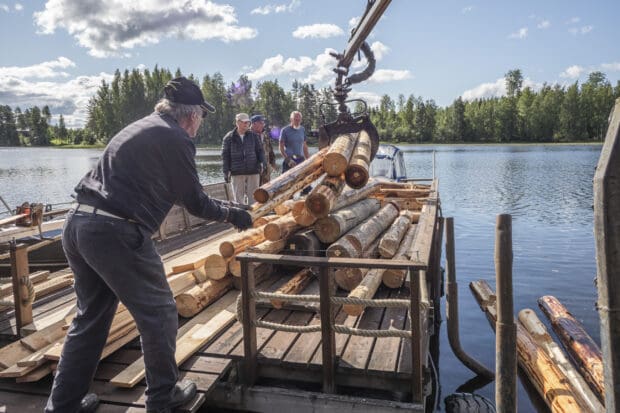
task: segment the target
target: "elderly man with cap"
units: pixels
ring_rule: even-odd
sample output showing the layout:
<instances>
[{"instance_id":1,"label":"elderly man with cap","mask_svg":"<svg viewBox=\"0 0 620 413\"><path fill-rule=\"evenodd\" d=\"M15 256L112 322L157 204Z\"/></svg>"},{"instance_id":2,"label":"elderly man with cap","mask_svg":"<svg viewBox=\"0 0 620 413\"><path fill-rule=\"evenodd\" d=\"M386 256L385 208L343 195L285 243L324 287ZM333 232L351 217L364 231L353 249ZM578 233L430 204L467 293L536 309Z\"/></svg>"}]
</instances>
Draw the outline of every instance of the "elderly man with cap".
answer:
<instances>
[{"instance_id":1,"label":"elderly man with cap","mask_svg":"<svg viewBox=\"0 0 620 413\"><path fill-rule=\"evenodd\" d=\"M235 128L226 134L223 139L222 146L223 174L226 182L231 182L232 184L236 202L244 204L251 204L253 199L253 194L259 185L259 175L266 166L264 151L259 137L250 130L250 117L245 113L238 113L235 118Z\"/></svg>"},{"instance_id":2,"label":"elderly man with cap","mask_svg":"<svg viewBox=\"0 0 620 413\"><path fill-rule=\"evenodd\" d=\"M251 117L251 131L257 135L261 142L267 166L262 171L260 175L260 186L270 181L271 172L276 169L276 160L271 138L268 133L264 130L266 121L263 115L258 114Z\"/></svg>"},{"instance_id":3,"label":"elderly man with cap","mask_svg":"<svg viewBox=\"0 0 620 413\"><path fill-rule=\"evenodd\" d=\"M174 298L167 281L163 265L151 238L175 203L183 204L194 216L230 223L241 230L251 227L251 217L246 211L209 198L203 191L196 171L194 138L204 116L216 109L205 101L198 85L183 77L171 80L164 88L164 97L155 105L155 112L127 126L112 138L94 168L84 176L75 189L77 201L68 214L63 232L62 244L70 266L74 273L77 299L77 312L67 333L50 396L45 412L90 412L96 409L98 402L96 395L87 393L95 372L120 300L133 318L140 334L146 374L146 412L169 412L194 398L197 386L189 381L179 381L175 356L178 316Z\"/></svg>"}]
</instances>

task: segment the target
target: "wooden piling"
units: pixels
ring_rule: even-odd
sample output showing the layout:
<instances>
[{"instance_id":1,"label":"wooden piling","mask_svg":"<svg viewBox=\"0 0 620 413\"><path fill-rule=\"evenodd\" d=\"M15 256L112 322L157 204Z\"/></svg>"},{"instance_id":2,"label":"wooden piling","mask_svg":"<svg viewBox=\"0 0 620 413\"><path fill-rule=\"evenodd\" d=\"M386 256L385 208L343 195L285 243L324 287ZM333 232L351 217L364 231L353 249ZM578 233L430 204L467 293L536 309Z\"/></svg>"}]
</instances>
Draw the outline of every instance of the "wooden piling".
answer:
<instances>
[{"instance_id":1,"label":"wooden piling","mask_svg":"<svg viewBox=\"0 0 620 413\"><path fill-rule=\"evenodd\" d=\"M15 242L10 242L10 256L12 280L16 320L18 335L22 327L33 322L32 307L32 303L34 296L31 301L28 298L29 294L28 287L28 280L29 269L27 244L22 244L16 245Z\"/></svg>"}]
</instances>

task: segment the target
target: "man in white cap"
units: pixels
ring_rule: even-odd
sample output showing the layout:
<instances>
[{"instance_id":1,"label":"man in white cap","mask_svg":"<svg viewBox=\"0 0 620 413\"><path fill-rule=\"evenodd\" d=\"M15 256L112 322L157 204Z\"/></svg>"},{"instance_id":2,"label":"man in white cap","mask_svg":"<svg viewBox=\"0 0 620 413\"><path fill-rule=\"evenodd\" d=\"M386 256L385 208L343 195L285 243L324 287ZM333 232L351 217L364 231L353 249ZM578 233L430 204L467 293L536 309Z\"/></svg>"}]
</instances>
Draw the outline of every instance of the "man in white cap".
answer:
<instances>
[{"instance_id":1,"label":"man in white cap","mask_svg":"<svg viewBox=\"0 0 620 413\"><path fill-rule=\"evenodd\" d=\"M223 139L222 146L222 155L224 179L232 184L236 202L243 204L249 204L253 203L253 193L259 187L260 173L267 167L263 148L259 137L250 130L250 117L245 113L238 113L235 118L235 128L226 134Z\"/></svg>"}]
</instances>

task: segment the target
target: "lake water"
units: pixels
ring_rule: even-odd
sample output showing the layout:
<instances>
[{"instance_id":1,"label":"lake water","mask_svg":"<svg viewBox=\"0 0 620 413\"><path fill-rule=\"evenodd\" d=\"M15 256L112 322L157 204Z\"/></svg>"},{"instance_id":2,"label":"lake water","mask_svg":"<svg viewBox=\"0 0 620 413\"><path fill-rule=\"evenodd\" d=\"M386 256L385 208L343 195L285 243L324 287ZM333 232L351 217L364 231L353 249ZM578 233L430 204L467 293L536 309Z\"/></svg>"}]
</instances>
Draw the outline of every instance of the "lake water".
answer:
<instances>
[{"instance_id":1,"label":"lake water","mask_svg":"<svg viewBox=\"0 0 620 413\"><path fill-rule=\"evenodd\" d=\"M542 320L547 320L537 308L537 299L544 295L554 295L567 306L595 340L599 341L598 315L594 309L596 290L593 281L596 275L592 201L592 179L602 146L563 145L537 146L501 145L497 146L459 145L438 146L403 146L409 177L431 178L434 152L443 214L455 220L456 267L459 296L461 343L465 351L493 369L495 344L493 331L469 291L468 284L471 280L486 279L494 286L494 233L496 214L513 214L513 273L515 311L532 307ZM67 202L74 186L85 172L93 165L101 151L96 149L0 148L0 195L12 208L25 200L54 204ZM444 322L441 327L439 372L442 385L442 399L475 376L457 360L450 349ZM218 150L198 149L197 163L201 179L205 183L222 181L221 162ZM519 386L519 412L536 411L524 388ZM476 391L493 399L494 386L493 382ZM442 309L445 320L445 302Z\"/></svg>"}]
</instances>

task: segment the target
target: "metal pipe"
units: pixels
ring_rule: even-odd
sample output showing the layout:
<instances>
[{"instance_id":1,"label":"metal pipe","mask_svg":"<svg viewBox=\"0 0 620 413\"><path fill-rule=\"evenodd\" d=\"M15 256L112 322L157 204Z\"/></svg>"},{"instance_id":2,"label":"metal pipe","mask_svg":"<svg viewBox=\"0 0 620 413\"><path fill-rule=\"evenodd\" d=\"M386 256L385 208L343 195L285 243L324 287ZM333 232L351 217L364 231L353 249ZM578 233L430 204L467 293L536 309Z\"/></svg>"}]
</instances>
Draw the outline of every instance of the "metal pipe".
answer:
<instances>
[{"instance_id":1,"label":"metal pipe","mask_svg":"<svg viewBox=\"0 0 620 413\"><path fill-rule=\"evenodd\" d=\"M495 252L496 289L497 301L496 342L496 381L495 394L497 413L512 413L517 411L516 391L517 371L516 336L516 325L514 319L514 312L512 280L512 266L513 260L511 215L501 214L496 217Z\"/></svg>"},{"instance_id":2,"label":"metal pipe","mask_svg":"<svg viewBox=\"0 0 620 413\"><path fill-rule=\"evenodd\" d=\"M458 285L456 281L455 260L454 225L452 216L445 219L445 228L446 240L445 244L446 252L446 261L447 281L446 285L447 293L446 299L447 303L446 312L448 337L451 348L453 352L464 365L475 373L490 380L495 379L495 374L479 362L470 356L462 349L460 341L459 332L458 297Z\"/></svg>"}]
</instances>

